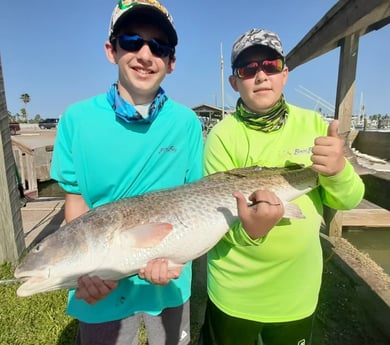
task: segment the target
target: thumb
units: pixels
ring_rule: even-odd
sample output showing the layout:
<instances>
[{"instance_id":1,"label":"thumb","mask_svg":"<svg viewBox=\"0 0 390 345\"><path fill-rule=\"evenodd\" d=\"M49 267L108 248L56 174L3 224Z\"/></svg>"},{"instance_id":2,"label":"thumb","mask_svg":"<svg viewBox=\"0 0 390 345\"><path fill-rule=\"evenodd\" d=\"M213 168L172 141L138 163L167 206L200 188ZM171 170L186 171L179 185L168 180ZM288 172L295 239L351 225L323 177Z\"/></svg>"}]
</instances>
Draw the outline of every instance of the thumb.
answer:
<instances>
[{"instance_id":1,"label":"thumb","mask_svg":"<svg viewBox=\"0 0 390 345\"><path fill-rule=\"evenodd\" d=\"M242 193L238 192L234 192L232 195L236 198L237 204L238 215L241 217L241 215L247 211L248 207L247 201L245 197Z\"/></svg>"},{"instance_id":2,"label":"thumb","mask_svg":"<svg viewBox=\"0 0 390 345\"><path fill-rule=\"evenodd\" d=\"M329 125L328 127L327 136L334 137L338 137L339 120L333 120Z\"/></svg>"}]
</instances>

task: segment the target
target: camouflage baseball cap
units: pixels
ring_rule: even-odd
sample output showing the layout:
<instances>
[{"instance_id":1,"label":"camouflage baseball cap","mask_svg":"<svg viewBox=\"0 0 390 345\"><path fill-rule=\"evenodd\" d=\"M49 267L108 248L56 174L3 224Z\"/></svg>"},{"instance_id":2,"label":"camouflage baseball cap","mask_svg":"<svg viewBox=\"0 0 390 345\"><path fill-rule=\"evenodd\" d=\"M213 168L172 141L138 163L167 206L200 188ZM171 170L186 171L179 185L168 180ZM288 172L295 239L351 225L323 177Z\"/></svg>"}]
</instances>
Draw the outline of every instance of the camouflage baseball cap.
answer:
<instances>
[{"instance_id":1,"label":"camouflage baseball cap","mask_svg":"<svg viewBox=\"0 0 390 345\"><path fill-rule=\"evenodd\" d=\"M154 22L167 34L169 42L172 46L176 46L178 42L177 34L174 25L173 19L166 8L156 0L120 0L113 10L109 28L109 38L111 38L113 34L121 23L125 21L131 21L131 18L147 16L153 19Z\"/></svg>"},{"instance_id":2,"label":"camouflage baseball cap","mask_svg":"<svg viewBox=\"0 0 390 345\"><path fill-rule=\"evenodd\" d=\"M238 38L233 45L231 56L231 62L232 68L239 55L245 50L250 47L260 45L268 47L272 49L282 57L284 56L283 48L280 39L277 34L267 30L261 29L252 29L245 33Z\"/></svg>"}]
</instances>

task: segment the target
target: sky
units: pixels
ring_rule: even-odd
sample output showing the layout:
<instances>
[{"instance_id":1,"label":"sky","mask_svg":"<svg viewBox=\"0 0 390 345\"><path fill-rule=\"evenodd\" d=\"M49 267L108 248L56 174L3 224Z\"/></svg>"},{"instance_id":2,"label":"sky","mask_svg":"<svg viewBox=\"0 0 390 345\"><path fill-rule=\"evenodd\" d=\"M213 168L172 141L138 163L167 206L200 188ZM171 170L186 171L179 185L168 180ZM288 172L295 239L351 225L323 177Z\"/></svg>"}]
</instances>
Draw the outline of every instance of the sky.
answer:
<instances>
[{"instance_id":1,"label":"sky","mask_svg":"<svg viewBox=\"0 0 390 345\"><path fill-rule=\"evenodd\" d=\"M106 91L117 78L117 68L106 60L104 45L108 35L109 20L117 0L82 1L78 0L59 1L37 0L0 0L0 56L2 64L7 107L12 114L19 113L25 106L20 99L21 94L28 93L31 99L26 107L29 118L34 118L37 113L43 118L58 117L70 104ZM175 72L166 77L162 86L170 97L190 107L206 103L215 106L222 106L221 90L223 85L225 106L235 106L238 95L229 85L231 46L240 35L251 28L262 28L276 32L280 36L286 54L294 48L300 41L337 1L327 0L288 0L270 1L248 0L244 1L208 0L187 1L183 0L166 0L162 2L172 14L179 39ZM389 97L390 69L387 64L390 56L390 24L378 31L374 31L360 38L353 113L358 115L364 103L366 115L381 114L390 114ZM284 93L288 102L307 108L331 113L318 100L335 105L340 48L338 48L291 71ZM222 79L221 56L224 62Z\"/></svg>"}]
</instances>

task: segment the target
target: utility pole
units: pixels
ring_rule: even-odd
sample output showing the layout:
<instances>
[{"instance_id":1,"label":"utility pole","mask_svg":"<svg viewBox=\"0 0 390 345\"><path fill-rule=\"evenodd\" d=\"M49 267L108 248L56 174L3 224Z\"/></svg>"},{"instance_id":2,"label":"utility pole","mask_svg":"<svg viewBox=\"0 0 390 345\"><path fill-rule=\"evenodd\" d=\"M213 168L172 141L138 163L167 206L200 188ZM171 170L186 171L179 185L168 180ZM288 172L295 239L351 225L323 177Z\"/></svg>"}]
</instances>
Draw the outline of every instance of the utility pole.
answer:
<instances>
[{"instance_id":1,"label":"utility pole","mask_svg":"<svg viewBox=\"0 0 390 345\"><path fill-rule=\"evenodd\" d=\"M221 55L220 59L221 65L221 100L222 116L222 120L225 116L225 114L224 107L225 109L224 102L224 63L223 54L222 41L221 44Z\"/></svg>"}]
</instances>

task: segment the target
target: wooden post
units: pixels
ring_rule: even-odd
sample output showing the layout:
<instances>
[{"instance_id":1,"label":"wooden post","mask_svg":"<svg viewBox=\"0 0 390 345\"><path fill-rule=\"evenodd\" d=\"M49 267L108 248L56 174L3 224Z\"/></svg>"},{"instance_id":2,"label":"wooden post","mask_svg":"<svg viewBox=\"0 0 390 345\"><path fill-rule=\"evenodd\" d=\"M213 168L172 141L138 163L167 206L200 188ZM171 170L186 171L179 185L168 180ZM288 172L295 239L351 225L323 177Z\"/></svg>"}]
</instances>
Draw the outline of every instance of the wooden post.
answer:
<instances>
[{"instance_id":1,"label":"wooden post","mask_svg":"<svg viewBox=\"0 0 390 345\"><path fill-rule=\"evenodd\" d=\"M338 237L342 237L343 212L332 209L326 206L324 206L324 212L323 216L325 223L325 231L326 235L331 236Z\"/></svg>"},{"instance_id":2,"label":"wooden post","mask_svg":"<svg viewBox=\"0 0 390 345\"><path fill-rule=\"evenodd\" d=\"M338 80L336 100L335 118L340 120L339 133L344 133L350 131L351 127L355 84L359 39L360 36L357 32L344 38L341 45ZM338 212L334 210L325 209L324 214L324 218L327 234L330 236L342 236L342 212Z\"/></svg>"},{"instance_id":3,"label":"wooden post","mask_svg":"<svg viewBox=\"0 0 390 345\"><path fill-rule=\"evenodd\" d=\"M20 255L25 248L24 234L20 206L19 194L17 188L17 181L11 140L8 122L8 113L6 103L5 93L1 60L0 56L0 143L1 147L0 152L0 264L7 262L16 263Z\"/></svg>"},{"instance_id":4,"label":"wooden post","mask_svg":"<svg viewBox=\"0 0 390 345\"><path fill-rule=\"evenodd\" d=\"M336 102L335 117L340 120L340 125L339 132L341 133L349 131L351 129L352 113L354 97L356 73L357 61L358 56L359 34L356 33L344 38L341 46L339 68Z\"/></svg>"}]
</instances>

